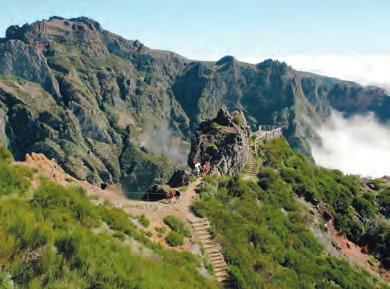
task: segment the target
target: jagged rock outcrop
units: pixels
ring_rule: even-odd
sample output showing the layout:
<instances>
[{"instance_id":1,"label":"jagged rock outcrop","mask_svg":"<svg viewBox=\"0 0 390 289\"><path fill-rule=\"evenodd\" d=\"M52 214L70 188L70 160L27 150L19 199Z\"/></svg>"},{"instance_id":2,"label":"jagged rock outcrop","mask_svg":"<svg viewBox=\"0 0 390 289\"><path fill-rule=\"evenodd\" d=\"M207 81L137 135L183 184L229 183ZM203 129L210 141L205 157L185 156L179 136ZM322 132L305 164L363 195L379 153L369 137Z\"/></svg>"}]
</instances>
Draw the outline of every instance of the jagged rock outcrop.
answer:
<instances>
[{"instance_id":1,"label":"jagged rock outcrop","mask_svg":"<svg viewBox=\"0 0 390 289\"><path fill-rule=\"evenodd\" d=\"M229 175L233 176L241 173L249 158L249 154L248 139L250 135L250 129L247 124L244 113L234 112L231 116L225 107L223 107L214 119L205 121L200 124L192 140L188 163L192 167L198 162L206 166L210 174L215 175Z\"/></svg>"}]
</instances>

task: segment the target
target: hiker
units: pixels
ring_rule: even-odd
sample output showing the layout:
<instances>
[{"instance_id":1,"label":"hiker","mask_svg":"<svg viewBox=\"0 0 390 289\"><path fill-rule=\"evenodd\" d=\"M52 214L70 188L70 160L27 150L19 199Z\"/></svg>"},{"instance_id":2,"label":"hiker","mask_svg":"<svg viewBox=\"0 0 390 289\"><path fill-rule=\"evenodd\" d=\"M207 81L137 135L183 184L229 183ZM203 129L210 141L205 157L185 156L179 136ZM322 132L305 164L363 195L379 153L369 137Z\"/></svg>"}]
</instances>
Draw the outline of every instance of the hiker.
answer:
<instances>
[{"instance_id":1,"label":"hiker","mask_svg":"<svg viewBox=\"0 0 390 289\"><path fill-rule=\"evenodd\" d=\"M176 200L177 202L180 198L181 194L179 190L177 190L175 194Z\"/></svg>"},{"instance_id":2,"label":"hiker","mask_svg":"<svg viewBox=\"0 0 390 289\"><path fill-rule=\"evenodd\" d=\"M197 176L199 177L201 175L200 168L201 170L201 165L198 161L196 164L195 162L195 171Z\"/></svg>"},{"instance_id":3,"label":"hiker","mask_svg":"<svg viewBox=\"0 0 390 289\"><path fill-rule=\"evenodd\" d=\"M202 167L202 176L204 177L207 173L207 167L205 163Z\"/></svg>"},{"instance_id":4,"label":"hiker","mask_svg":"<svg viewBox=\"0 0 390 289\"><path fill-rule=\"evenodd\" d=\"M175 194L175 192L171 191L168 193L168 197L170 201L170 203L173 203L174 198Z\"/></svg>"}]
</instances>

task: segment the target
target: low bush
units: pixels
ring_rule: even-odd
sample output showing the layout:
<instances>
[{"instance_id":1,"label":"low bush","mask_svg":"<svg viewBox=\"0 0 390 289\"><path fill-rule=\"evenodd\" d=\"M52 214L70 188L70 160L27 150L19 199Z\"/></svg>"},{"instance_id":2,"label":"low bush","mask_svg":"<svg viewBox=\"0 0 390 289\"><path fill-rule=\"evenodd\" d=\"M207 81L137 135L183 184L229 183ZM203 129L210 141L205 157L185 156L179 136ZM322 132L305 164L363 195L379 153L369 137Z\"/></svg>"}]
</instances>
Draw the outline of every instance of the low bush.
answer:
<instances>
[{"instance_id":1,"label":"low bush","mask_svg":"<svg viewBox=\"0 0 390 289\"><path fill-rule=\"evenodd\" d=\"M189 230L186 226L181 220L174 216L168 215L170 216L166 216L163 220L164 222L172 231L180 233L185 236L187 237L191 237L191 234Z\"/></svg>"},{"instance_id":2,"label":"low bush","mask_svg":"<svg viewBox=\"0 0 390 289\"><path fill-rule=\"evenodd\" d=\"M180 233L175 231L171 231L165 238L166 241L169 246L173 247L180 246L184 244L184 235Z\"/></svg>"}]
</instances>

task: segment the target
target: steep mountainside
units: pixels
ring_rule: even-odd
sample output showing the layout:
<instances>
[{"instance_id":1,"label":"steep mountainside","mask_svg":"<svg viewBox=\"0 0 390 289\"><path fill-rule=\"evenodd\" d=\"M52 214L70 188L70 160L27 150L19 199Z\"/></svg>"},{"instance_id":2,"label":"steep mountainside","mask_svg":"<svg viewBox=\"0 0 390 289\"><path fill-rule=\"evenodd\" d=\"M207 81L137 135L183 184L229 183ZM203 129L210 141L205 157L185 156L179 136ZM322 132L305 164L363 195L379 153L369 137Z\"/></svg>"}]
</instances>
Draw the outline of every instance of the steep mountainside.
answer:
<instances>
[{"instance_id":1,"label":"steep mountainside","mask_svg":"<svg viewBox=\"0 0 390 289\"><path fill-rule=\"evenodd\" d=\"M195 127L204 119L214 117L222 106L226 105L231 110L242 110L253 129L259 124L275 124L282 126L290 144L309 154L310 150L304 137L316 137L307 118L320 122L334 108L350 114L360 112L373 111L381 120L386 121L390 118L390 99L382 89L370 87L366 88L357 84L295 71L284 63L270 60L254 65L238 62L233 57L227 56L216 62L204 62L192 61L171 52L148 49L138 41L130 41L104 30L96 21L86 18L66 19L54 17L29 25L8 27L5 38L0 40L0 142L7 144L16 158L20 159L28 152L40 152L56 160L73 176L93 182L123 182L128 190L145 189L156 178L162 178L171 167L164 158L154 155L146 144L144 149L138 136L147 128L158 134L162 125L167 124L172 131L172 138L179 136L188 141Z\"/></svg>"},{"instance_id":2,"label":"steep mountainside","mask_svg":"<svg viewBox=\"0 0 390 289\"><path fill-rule=\"evenodd\" d=\"M206 176L198 190L200 197L193 204L193 209L198 216L209 218L216 241L221 245L223 254L237 288L382 288L388 288L390 259L390 228L387 208L390 200L390 185L387 180L372 180L368 183L355 176L347 176L336 170L330 170L314 165L301 154L293 150L282 137L258 143L257 156L262 165L258 168L256 180L248 179L243 175L232 177L225 176L219 177ZM370 276L367 271L377 277Z\"/></svg>"}]
</instances>

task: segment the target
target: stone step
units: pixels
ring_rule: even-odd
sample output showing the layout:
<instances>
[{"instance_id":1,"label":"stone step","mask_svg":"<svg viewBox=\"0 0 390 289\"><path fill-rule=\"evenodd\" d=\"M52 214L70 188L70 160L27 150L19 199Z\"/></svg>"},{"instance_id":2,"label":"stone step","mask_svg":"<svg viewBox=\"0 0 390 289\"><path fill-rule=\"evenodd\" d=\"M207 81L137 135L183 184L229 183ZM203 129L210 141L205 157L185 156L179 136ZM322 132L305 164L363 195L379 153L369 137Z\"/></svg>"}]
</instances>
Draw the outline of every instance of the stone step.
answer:
<instances>
[{"instance_id":1,"label":"stone step","mask_svg":"<svg viewBox=\"0 0 390 289\"><path fill-rule=\"evenodd\" d=\"M225 264L220 264L216 265L212 264L214 271L214 272L218 272L222 271L227 270L227 265Z\"/></svg>"},{"instance_id":2,"label":"stone step","mask_svg":"<svg viewBox=\"0 0 390 289\"><path fill-rule=\"evenodd\" d=\"M193 229L194 228L197 228L206 226L210 226L210 223L206 222L202 222L200 223L192 224Z\"/></svg>"},{"instance_id":3,"label":"stone step","mask_svg":"<svg viewBox=\"0 0 390 289\"><path fill-rule=\"evenodd\" d=\"M218 258L220 259L215 259L212 261L210 262L214 265L217 265L222 264L226 265L226 262L222 259L224 258Z\"/></svg>"},{"instance_id":4,"label":"stone step","mask_svg":"<svg viewBox=\"0 0 390 289\"><path fill-rule=\"evenodd\" d=\"M199 219L190 221L191 224L196 224L200 223L209 222L207 218L201 218L203 219Z\"/></svg>"},{"instance_id":5,"label":"stone step","mask_svg":"<svg viewBox=\"0 0 390 289\"><path fill-rule=\"evenodd\" d=\"M212 243L213 244L203 244L203 246L205 250L214 248L218 248L216 245Z\"/></svg>"},{"instance_id":6,"label":"stone step","mask_svg":"<svg viewBox=\"0 0 390 289\"><path fill-rule=\"evenodd\" d=\"M213 259L209 260L210 264L214 267L214 265L217 266L222 264L223 265L226 267L227 267L227 265L224 261L223 258L219 258L217 259Z\"/></svg>"},{"instance_id":7,"label":"stone step","mask_svg":"<svg viewBox=\"0 0 390 289\"><path fill-rule=\"evenodd\" d=\"M219 275L215 274L214 275L220 283L224 280L228 279L229 278L229 274L227 270L225 272L221 272L217 274Z\"/></svg>"},{"instance_id":8,"label":"stone step","mask_svg":"<svg viewBox=\"0 0 390 289\"><path fill-rule=\"evenodd\" d=\"M223 260L224 262L224 260L223 256L219 253L218 255L210 256L210 253L209 256L209 260L214 262Z\"/></svg>"},{"instance_id":9,"label":"stone step","mask_svg":"<svg viewBox=\"0 0 390 289\"><path fill-rule=\"evenodd\" d=\"M227 268L227 266L223 267L214 268L214 274L215 276L229 274Z\"/></svg>"},{"instance_id":10,"label":"stone step","mask_svg":"<svg viewBox=\"0 0 390 289\"><path fill-rule=\"evenodd\" d=\"M210 243L207 241L212 241L214 244L213 239L211 236L204 235L200 237L198 237L199 241L203 244L205 244Z\"/></svg>"},{"instance_id":11,"label":"stone step","mask_svg":"<svg viewBox=\"0 0 390 289\"><path fill-rule=\"evenodd\" d=\"M193 231L198 232L200 232L205 231L210 232L211 228L210 226L200 226L198 227L193 227Z\"/></svg>"},{"instance_id":12,"label":"stone step","mask_svg":"<svg viewBox=\"0 0 390 289\"><path fill-rule=\"evenodd\" d=\"M200 232L205 231L210 232L211 228L210 226L200 226L198 227L193 227L193 231L198 232Z\"/></svg>"},{"instance_id":13,"label":"stone step","mask_svg":"<svg viewBox=\"0 0 390 289\"><path fill-rule=\"evenodd\" d=\"M194 228L193 231L197 233L206 232L210 232L210 229L212 228L208 227L201 227L199 228Z\"/></svg>"},{"instance_id":14,"label":"stone step","mask_svg":"<svg viewBox=\"0 0 390 289\"><path fill-rule=\"evenodd\" d=\"M210 265L211 264L215 264L213 263L217 264L222 262L225 263L225 262L222 256L221 257L209 258Z\"/></svg>"},{"instance_id":15,"label":"stone step","mask_svg":"<svg viewBox=\"0 0 390 289\"><path fill-rule=\"evenodd\" d=\"M208 222L202 222L200 223L192 224L192 227L195 228L207 226L210 226L210 223Z\"/></svg>"},{"instance_id":16,"label":"stone step","mask_svg":"<svg viewBox=\"0 0 390 289\"><path fill-rule=\"evenodd\" d=\"M216 272L214 275L218 278L228 277L229 275L228 271L226 270L222 270L224 271Z\"/></svg>"},{"instance_id":17,"label":"stone step","mask_svg":"<svg viewBox=\"0 0 390 289\"><path fill-rule=\"evenodd\" d=\"M222 255L220 251L216 252L212 252L208 254L210 257L211 258L216 257L219 256L217 257L222 257Z\"/></svg>"},{"instance_id":18,"label":"stone step","mask_svg":"<svg viewBox=\"0 0 390 289\"><path fill-rule=\"evenodd\" d=\"M198 232L194 232L196 236L200 237L199 238L203 236L206 236L210 238L211 240L212 238L211 233L206 231L202 231Z\"/></svg>"},{"instance_id":19,"label":"stone step","mask_svg":"<svg viewBox=\"0 0 390 289\"><path fill-rule=\"evenodd\" d=\"M215 244L213 240L211 239L203 239L202 242L203 245L206 245Z\"/></svg>"},{"instance_id":20,"label":"stone step","mask_svg":"<svg viewBox=\"0 0 390 289\"><path fill-rule=\"evenodd\" d=\"M218 277L222 277L222 278L226 279L230 276L229 275L227 267L224 268L218 269L214 269L214 277L215 275L218 279Z\"/></svg>"},{"instance_id":21,"label":"stone step","mask_svg":"<svg viewBox=\"0 0 390 289\"><path fill-rule=\"evenodd\" d=\"M215 248L205 248L205 249L209 255L212 253L217 253L221 254L219 248L218 250L215 246Z\"/></svg>"}]
</instances>

